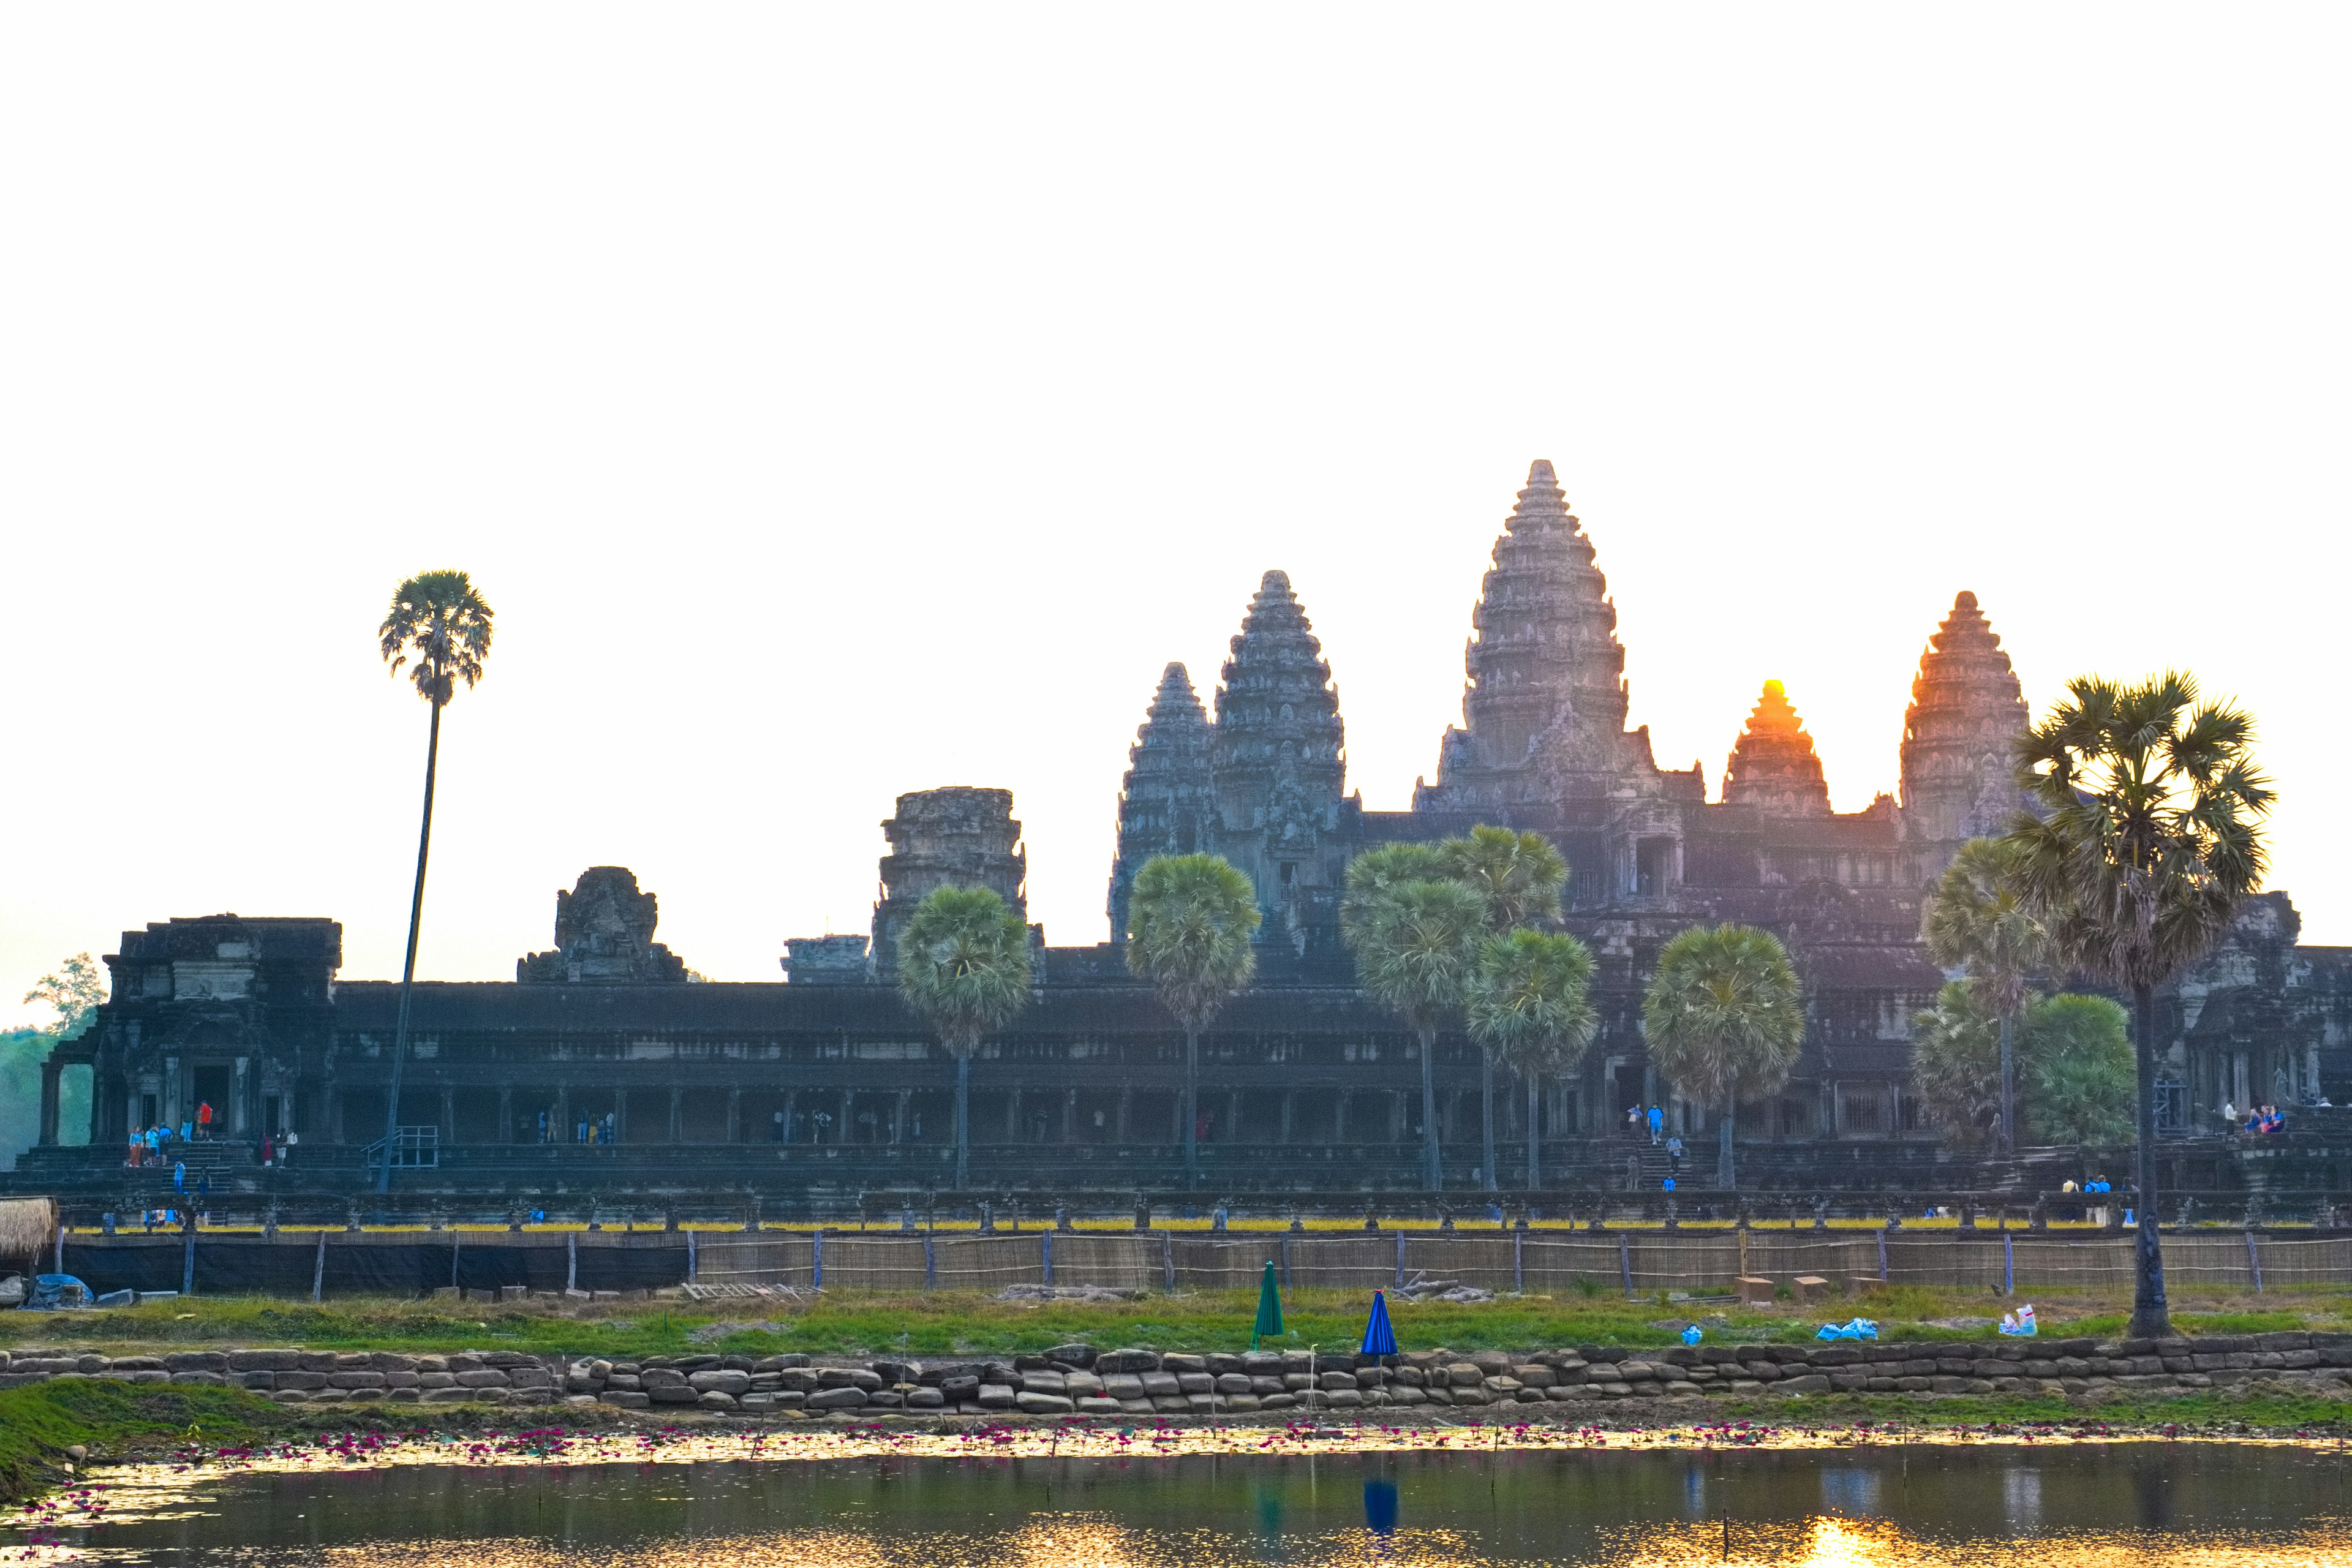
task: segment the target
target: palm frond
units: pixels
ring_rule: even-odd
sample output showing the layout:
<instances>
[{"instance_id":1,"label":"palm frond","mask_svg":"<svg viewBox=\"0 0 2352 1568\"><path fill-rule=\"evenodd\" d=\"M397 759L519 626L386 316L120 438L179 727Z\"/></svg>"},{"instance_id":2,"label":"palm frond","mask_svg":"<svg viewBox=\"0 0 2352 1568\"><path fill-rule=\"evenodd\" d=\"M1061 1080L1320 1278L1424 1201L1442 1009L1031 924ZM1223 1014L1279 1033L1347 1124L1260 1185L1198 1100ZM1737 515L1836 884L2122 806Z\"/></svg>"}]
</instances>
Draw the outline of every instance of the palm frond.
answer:
<instances>
[{"instance_id":1,"label":"palm frond","mask_svg":"<svg viewBox=\"0 0 2352 1568\"><path fill-rule=\"evenodd\" d=\"M952 1054L968 1056L986 1035L1003 1027L1027 1005L1032 974L1028 929L992 889L946 887L926 896L898 936L897 974L900 995L935 1031Z\"/></svg>"}]
</instances>

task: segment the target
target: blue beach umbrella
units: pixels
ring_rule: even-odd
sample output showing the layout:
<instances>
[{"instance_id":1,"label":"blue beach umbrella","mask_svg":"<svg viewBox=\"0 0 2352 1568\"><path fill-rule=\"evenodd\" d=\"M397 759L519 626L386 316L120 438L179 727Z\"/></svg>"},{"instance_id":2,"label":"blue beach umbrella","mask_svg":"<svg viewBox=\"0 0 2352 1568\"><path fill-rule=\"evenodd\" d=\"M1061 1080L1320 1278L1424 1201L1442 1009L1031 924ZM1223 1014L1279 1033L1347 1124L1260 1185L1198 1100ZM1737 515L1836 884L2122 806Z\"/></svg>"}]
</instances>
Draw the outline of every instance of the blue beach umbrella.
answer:
<instances>
[{"instance_id":1,"label":"blue beach umbrella","mask_svg":"<svg viewBox=\"0 0 2352 1568\"><path fill-rule=\"evenodd\" d=\"M1376 1289L1369 1321L1360 1353L1373 1356L1393 1356L1399 1352L1385 1303L1384 1292Z\"/></svg>"}]
</instances>

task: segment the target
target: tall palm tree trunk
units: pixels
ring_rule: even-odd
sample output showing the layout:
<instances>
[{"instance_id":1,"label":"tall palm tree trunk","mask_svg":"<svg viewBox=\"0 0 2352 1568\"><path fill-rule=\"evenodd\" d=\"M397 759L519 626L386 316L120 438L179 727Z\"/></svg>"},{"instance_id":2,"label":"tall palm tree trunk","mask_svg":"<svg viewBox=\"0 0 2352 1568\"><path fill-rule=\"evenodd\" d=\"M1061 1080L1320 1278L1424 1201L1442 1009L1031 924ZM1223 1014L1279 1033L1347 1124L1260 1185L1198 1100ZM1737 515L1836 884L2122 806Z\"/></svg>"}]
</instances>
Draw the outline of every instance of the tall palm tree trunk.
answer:
<instances>
[{"instance_id":1,"label":"tall palm tree trunk","mask_svg":"<svg viewBox=\"0 0 2352 1568\"><path fill-rule=\"evenodd\" d=\"M1726 1101L1718 1124L1718 1163L1717 1184L1727 1190L1736 1188L1737 1184L1734 1147L1736 1102Z\"/></svg>"},{"instance_id":2,"label":"tall palm tree trunk","mask_svg":"<svg viewBox=\"0 0 2352 1568\"><path fill-rule=\"evenodd\" d=\"M954 1110L955 1163L955 1188L961 1192L967 1187L969 1143L969 1096L970 1050L960 1050L955 1053L956 1068Z\"/></svg>"},{"instance_id":3,"label":"tall palm tree trunk","mask_svg":"<svg viewBox=\"0 0 2352 1568\"><path fill-rule=\"evenodd\" d=\"M1420 1058L1423 1099L1424 1183L1428 1190L1436 1191L1442 1189L1443 1178L1433 1076L1433 1060L1436 1029L1433 1026L1422 1030Z\"/></svg>"},{"instance_id":4,"label":"tall palm tree trunk","mask_svg":"<svg viewBox=\"0 0 2352 1568\"><path fill-rule=\"evenodd\" d=\"M1527 1180L1528 1191L1533 1192L1540 1189L1539 1156L1540 1131L1538 1121L1539 1102L1538 1080L1532 1072L1525 1076L1528 1111Z\"/></svg>"},{"instance_id":5,"label":"tall palm tree trunk","mask_svg":"<svg viewBox=\"0 0 2352 1568\"><path fill-rule=\"evenodd\" d=\"M2156 1179L2154 1090L2156 1083L2154 987L2141 984L2133 987L2135 1050L2137 1089L2135 1171L2137 1221L2135 1248L2135 1300L2128 1332L2135 1339L2166 1339L2174 1337L2168 1316L2158 1223Z\"/></svg>"},{"instance_id":6,"label":"tall palm tree trunk","mask_svg":"<svg viewBox=\"0 0 2352 1568\"><path fill-rule=\"evenodd\" d=\"M1485 1189L1491 1192L1498 1190L1499 1184L1496 1165L1494 1068L1494 1056L1491 1049L1483 1049L1482 1054L1482 1082L1483 1160L1482 1168Z\"/></svg>"},{"instance_id":7,"label":"tall palm tree trunk","mask_svg":"<svg viewBox=\"0 0 2352 1568\"><path fill-rule=\"evenodd\" d=\"M376 1185L377 1193L388 1192L394 1164L412 994L428 856L437 757L438 727L443 703L432 701L422 821L402 983L399 994L386 1111L383 1152Z\"/></svg>"},{"instance_id":8,"label":"tall palm tree trunk","mask_svg":"<svg viewBox=\"0 0 2352 1568\"><path fill-rule=\"evenodd\" d=\"M1197 1138L1198 1119L1198 1028L1188 1025L1186 1031L1186 1068L1182 1133L1185 1172L1188 1185L1197 1185L1199 1181Z\"/></svg>"},{"instance_id":9,"label":"tall palm tree trunk","mask_svg":"<svg viewBox=\"0 0 2352 1568\"><path fill-rule=\"evenodd\" d=\"M2005 1008L2000 1014L1999 1040L2000 1073L1999 1147L2004 1156L2014 1154L2016 1146L2015 1092L2013 1048L2013 1009Z\"/></svg>"}]
</instances>

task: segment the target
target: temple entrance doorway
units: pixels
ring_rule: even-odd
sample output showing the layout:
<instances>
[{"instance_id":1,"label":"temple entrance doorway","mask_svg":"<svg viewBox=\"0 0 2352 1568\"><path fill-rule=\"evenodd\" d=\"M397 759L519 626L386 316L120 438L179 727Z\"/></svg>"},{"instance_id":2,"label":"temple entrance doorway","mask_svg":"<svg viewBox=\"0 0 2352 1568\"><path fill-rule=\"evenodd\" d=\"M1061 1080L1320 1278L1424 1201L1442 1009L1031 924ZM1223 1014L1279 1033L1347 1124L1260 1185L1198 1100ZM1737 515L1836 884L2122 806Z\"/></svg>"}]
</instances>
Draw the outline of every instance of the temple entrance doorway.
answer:
<instances>
[{"instance_id":1,"label":"temple entrance doorway","mask_svg":"<svg viewBox=\"0 0 2352 1568\"><path fill-rule=\"evenodd\" d=\"M233 1066L224 1062L200 1062L192 1065L190 1071L190 1097L185 1117L191 1122L200 1122L199 1107L209 1104L212 1109L211 1137L229 1137L236 1121L231 1102L235 1080Z\"/></svg>"}]
</instances>

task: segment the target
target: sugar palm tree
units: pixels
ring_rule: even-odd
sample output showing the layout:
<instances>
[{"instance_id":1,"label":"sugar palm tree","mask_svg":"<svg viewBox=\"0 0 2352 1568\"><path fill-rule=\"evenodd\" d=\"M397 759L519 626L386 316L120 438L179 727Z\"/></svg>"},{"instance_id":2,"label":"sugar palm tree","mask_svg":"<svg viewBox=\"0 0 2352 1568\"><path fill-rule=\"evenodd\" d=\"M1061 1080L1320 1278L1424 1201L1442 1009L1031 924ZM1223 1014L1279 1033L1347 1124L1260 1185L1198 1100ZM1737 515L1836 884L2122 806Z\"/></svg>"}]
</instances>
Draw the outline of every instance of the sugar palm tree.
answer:
<instances>
[{"instance_id":1,"label":"sugar palm tree","mask_svg":"<svg viewBox=\"0 0 2352 1568\"><path fill-rule=\"evenodd\" d=\"M1965 968L1982 991L1998 1026L1998 1113L1995 1124L1996 1144L2002 1154L2013 1153L2016 1139L2016 1078L2014 1036L2030 977L2049 968L2055 955L2044 914L2021 879L2022 847L2009 838L1977 838L1963 846L1923 911L1922 937L1936 963L1949 968Z\"/></svg>"},{"instance_id":2,"label":"sugar palm tree","mask_svg":"<svg viewBox=\"0 0 2352 1568\"><path fill-rule=\"evenodd\" d=\"M1717 1110L1721 1184L1736 1186L1733 1136L1737 1103L1776 1091L1789 1078L1801 1047L1804 1027L1799 981L1784 946L1769 933L1752 927L1728 924L1685 931L1664 946L1646 994L1643 1017L1649 1048L1658 1068L1687 1099Z\"/></svg>"},{"instance_id":3,"label":"sugar palm tree","mask_svg":"<svg viewBox=\"0 0 2352 1568\"><path fill-rule=\"evenodd\" d=\"M378 1192L388 1191L395 1155L399 1107L432 822L441 714L461 681L469 689L478 682L492 639L493 612L462 570L426 572L399 584L379 631L381 653L395 678L405 666L418 692L431 707L421 829L401 988L398 1001Z\"/></svg>"},{"instance_id":4,"label":"sugar palm tree","mask_svg":"<svg viewBox=\"0 0 2352 1568\"><path fill-rule=\"evenodd\" d=\"M1542 926L1557 919L1568 867L1558 849L1540 835L1481 825L1475 826L1466 837L1449 840L1438 847L1450 876L1475 889L1486 903L1489 931L1499 933L1522 925Z\"/></svg>"},{"instance_id":5,"label":"sugar palm tree","mask_svg":"<svg viewBox=\"0 0 2352 1568\"><path fill-rule=\"evenodd\" d=\"M1178 1020L1185 1032L1185 1092L1181 1116L1187 1182L1197 1182L1198 1037L1223 1005L1249 981L1255 965L1251 936L1262 920L1251 879L1220 856L1197 854L1154 857L1136 873L1129 899L1127 959L1130 971L1152 983L1161 1003Z\"/></svg>"},{"instance_id":6,"label":"sugar palm tree","mask_svg":"<svg viewBox=\"0 0 2352 1568\"><path fill-rule=\"evenodd\" d=\"M1956 1149L1974 1150L1997 1138L2001 1109L1999 1092L2000 1021L1991 1015L1978 986L1966 979L1948 982L1940 990L1935 1005L1912 1016L1911 1068L1914 1085L1924 1118Z\"/></svg>"},{"instance_id":7,"label":"sugar palm tree","mask_svg":"<svg viewBox=\"0 0 2352 1568\"><path fill-rule=\"evenodd\" d=\"M1527 1184L1530 1192L1539 1188L1539 1083L1544 1075L1564 1072L1581 1058L1597 1030L1598 1016L1588 996L1594 964L1589 951L1573 936L1518 929L1487 941L1468 990L1465 1009L1470 1034L1484 1050L1488 1067L1486 1163L1489 1191L1495 1187L1491 1066L1498 1057L1522 1078L1528 1096Z\"/></svg>"},{"instance_id":8,"label":"sugar palm tree","mask_svg":"<svg viewBox=\"0 0 2352 1568\"><path fill-rule=\"evenodd\" d=\"M2027 1124L2040 1143L2074 1145L2078 1149L2123 1143L2133 1136L2135 1062L2125 1010L2107 997L2066 994L2032 1002L2021 1020Z\"/></svg>"},{"instance_id":9,"label":"sugar palm tree","mask_svg":"<svg viewBox=\"0 0 2352 1568\"><path fill-rule=\"evenodd\" d=\"M1439 1023L1446 1011L1461 1004L1486 935L1485 902L1473 889L1452 879L1416 878L1405 874L1430 863L1414 857L1430 853L1422 846L1394 846L1366 852L1351 863L1341 914L1343 938L1354 956L1362 987L1375 1001L1401 1014L1419 1037L1422 1082L1424 1183L1433 1191L1443 1185L1433 1075L1433 1058Z\"/></svg>"},{"instance_id":10,"label":"sugar palm tree","mask_svg":"<svg viewBox=\"0 0 2352 1568\"><path fill-rule=\"evenodd\" d=\"M898 938L897 979L902 999L931 1026L956 1062L954 1110L955 1186L963 1190L968 1177L970 1058L983 1037L1007 1025L1027 1005L1032 976L1029 929L998 894L989 889L945 887L931 891L919 905Z\"/></svg>"},{"instance_id":11,"label":"sugar palm tree","mask_svg":"<svg viewBox=\"0 0 2352 1568\"><path fill-rule=\"evenodd\" d=\"M2018 744L2019 774L2039 815L2021 818L2014 830L2025 885L2040 901L2070 964L2121 985L2132 994L2137 1089L2135 1300L2129 1332L2133 1338L2168 1337L2170 1332L2157 1222L2154 1102L2156 1084L2155 991L2218 942L2240 900L2259 888L2268 864L2262 826L2276 795L2252 756L2252 720L2231 702L2200 701L2193 676L2170 671L2133 685L2083 676L2069 683L2067 697Z\"/></svg>"}]
</instances>

